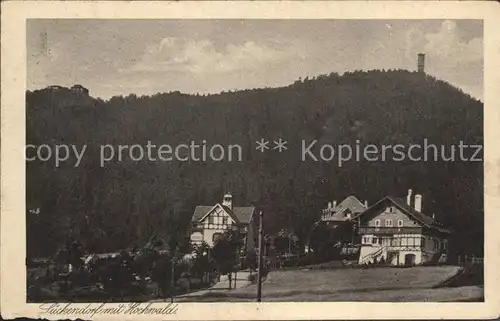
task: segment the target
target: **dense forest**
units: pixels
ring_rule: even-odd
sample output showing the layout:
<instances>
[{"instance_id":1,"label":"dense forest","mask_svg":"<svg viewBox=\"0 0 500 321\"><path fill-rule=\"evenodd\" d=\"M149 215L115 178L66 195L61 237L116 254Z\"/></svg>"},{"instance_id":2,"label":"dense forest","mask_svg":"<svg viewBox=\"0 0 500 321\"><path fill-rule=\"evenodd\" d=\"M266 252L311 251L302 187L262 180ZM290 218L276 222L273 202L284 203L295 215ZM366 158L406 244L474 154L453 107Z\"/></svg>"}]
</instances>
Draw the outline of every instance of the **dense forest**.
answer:
<instances>
[{"instance_id":1,"label":"dense forest","mask_svg":"<svg viewBox=\"0 0 500 321\"><path fill-rule=\"evenodd\" d=\"M118 96L105 101L63 90L44 89L26 93L27 144L73 144L88 147L80 166L74 168L74 162L64 162L57 168L53 162L27 161L27 252L30 257L51 255L70 238L77 238L93 251L112 251L143 244L155 233L167 236L186 230L195 206L215 204L220 201L225 191L232 192L235 206L256 206L264 210L266 233L273 233L283 228L295 231L303 243L312 223L319 218L321 209L330 201L353 195L372 204L388 194L403 198L409 188L423 195L423 211L436 218L455 231L451 251L482 253L483 244L483 163L458 161L348 161L340 166L335 162L301 161L301 140L337 145L342 144L421 144L424 138L435 145L483 144L483 104L449 84L426 74L401 70L348 72L301 79L286 87L256 89L207 95L184 94L179 92L161 93L151 96ZM100 145L167 144L174 145L204 140L209 144L240 144L244 160L240 162L133 161L128 159L100 166L99 151ZM272 141L281 137L288 142L286 152L269 151L262 153L255 149L255 142L263 138Z\"/></svg>"}]
</instances>

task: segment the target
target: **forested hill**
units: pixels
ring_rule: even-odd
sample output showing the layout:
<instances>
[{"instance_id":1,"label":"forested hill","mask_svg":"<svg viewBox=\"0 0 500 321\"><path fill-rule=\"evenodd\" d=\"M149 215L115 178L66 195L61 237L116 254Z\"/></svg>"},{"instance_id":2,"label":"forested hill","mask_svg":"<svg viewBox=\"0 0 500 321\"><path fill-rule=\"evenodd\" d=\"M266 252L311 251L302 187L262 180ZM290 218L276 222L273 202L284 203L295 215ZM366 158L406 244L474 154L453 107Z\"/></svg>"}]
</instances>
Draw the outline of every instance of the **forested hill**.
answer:
<instances>
[{"instance_id":1,"label":"forested hill","mask_svg":"<svg viewBox=\"0 0 500 321\"><path fill-rule=\"evenodd\" d=\"M167 235L184 230L196 204L210 205L220 201L224 191L232 191L235 206L254 205L264 209L267 232L289 227L304 239L310 227L328 201L340 200L351 194L372 204L387 195L404 197L409 188L423 195L423 210L456 231L456 250L480 250L483 243L483 162L407 161L368 161L352 159L339 166L337 161L301 161L301 141L318 140L318 147L327 143L335 147L340 144L363 145L422 144L424 138L436 146L447 145L446 156L450 153L450 144L483 144L483 104L453 86L422 73L403 71L361 71L307 78L285 87L225 92L214 95L191 95L175 92L144 96L114 97L107 101L79 96L69 91L41 90L27 93L27 144L63 144L88 145L83 161L77 169L70 160L57 167L53 162L27 162L27 209L41 207L40 215L28 213L28 255L47 255L54 252L68 235L76 236L96 251L105 251L143 244L155 231ZM174 146L192 142L227 145L236 143L242 146L243 160L229 162L133 161L128 158L99 166L99 145L166 144ZM255 149L255 142L262 138L272 141L269 150L263 153ZM274 150L272 140L286 139L288 150L280 153Z\"/></svg>"}]
</instances>

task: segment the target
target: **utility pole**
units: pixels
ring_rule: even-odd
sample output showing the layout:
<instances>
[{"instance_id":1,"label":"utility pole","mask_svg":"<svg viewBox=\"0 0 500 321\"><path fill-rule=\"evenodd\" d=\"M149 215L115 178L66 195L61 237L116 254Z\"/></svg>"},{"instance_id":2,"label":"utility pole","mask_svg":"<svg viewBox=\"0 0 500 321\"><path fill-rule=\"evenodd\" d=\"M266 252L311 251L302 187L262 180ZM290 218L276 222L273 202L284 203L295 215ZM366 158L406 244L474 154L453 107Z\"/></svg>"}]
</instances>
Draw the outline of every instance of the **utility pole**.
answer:
<instances>
[{"instance_id":1,"label":"utility pole","mask_svg":"<svg viewBox=\"0 0 500 321\"><path fill-rule=\"evenodd\" d=\"M171 277L170 282L171 292L170 290L171 296L171 303L175 302L174 301L175 283L175 260L177 249L177 241L175 241L173 251L171 251L172 258L171 259Z\"/></svg>"},{"instance_id":2,"label":"utility pole","mask_svg":"<svg viewBox=\"0 0 500 321\"><path fill-rule=\"evenodd\" d=\"M352 229L351 233L352 231L351 235L352 233L351 242L351 248L354 249L354 242L355 234L356 226L354 222L352 225Z\"/></svg>"},{"instance_id":3,"label":"utility pole","mask_svg":"<svg viewBox=\"0 0 500 321\"><path fill-rule=\"evenodd\" d=\"M292 249L292 233L289 233L288 236L288 242L289 240L288 248L289 256L291 257L292 252L291 247Z\"/></svg>"},{"instance_id":4,"label":"utility pole","mask_svg":"<svg viewBox=\"0 0 500 321\"><path fill-rule=\"evenodd\" d=\"M262 296L262 283L263 253L263 213L264 212L260 211L259 216L259 231L258 248L259 254L258 259L258 263L257 294L257 302L261 302Z\"/></svg>"},{"instance_id":5,"label":"utility pole","mask_svg":"<svg viewBox=\"0 0 500 321\"><path fill-rule=\"evenodd\" d=\"M175 272L175 260L176 259L172 258L171 267L171 281L170 279L171 287L171 303L175 302L174 301L175 282L174 274Z\"/></svg>"}]
</instances>

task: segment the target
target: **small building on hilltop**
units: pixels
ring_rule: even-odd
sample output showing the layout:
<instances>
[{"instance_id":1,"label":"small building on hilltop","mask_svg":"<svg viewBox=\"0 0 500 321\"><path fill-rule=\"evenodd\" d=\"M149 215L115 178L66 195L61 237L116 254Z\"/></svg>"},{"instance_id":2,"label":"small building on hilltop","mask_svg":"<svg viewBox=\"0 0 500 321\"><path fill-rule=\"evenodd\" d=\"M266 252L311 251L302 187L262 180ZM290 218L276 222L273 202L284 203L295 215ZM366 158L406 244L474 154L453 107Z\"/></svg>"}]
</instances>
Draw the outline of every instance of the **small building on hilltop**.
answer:
<instances>
[{"instance_id":1,"label":"small building on hilltop","mask_svg":"<svg viewBox=\"0 0 500 321\"><path fill-rule=\"evenodd\" d=\"M361 237L361 246L359 260L359 264L373 263L382 261L394 265L404 265L409 266L427 263L436 263L446 261L448 249L448 240L451 232L447 229L432 216L425 215L422 211L422 195L416 194L413 203L412 190L408 190L407 200L390 196L385 197L354 218L359 224L358 232Z\"/></svg>"},{"instance_id":2,"label":"small building on hilltop","mask_svg":"<svg viewBox=\"0 0 500 321\"><path fill-rule=\"evenodd\" d=\"M81 85L77 84L73 86L72 86L70 90L75 93L87 96L89 95L89 90Z\"/></svg>"},{"instance_id":3,"label":"small building on hilltop","mask_svg":"<svg viewBox=\"0 0 500 321\"><path fill-rule=\"evenodd\" d=\"M218 238L225 232L229 230L234 230L239 232L241 236L245 241L245 247L247 250L256 248L257 226L258 217L255 215L256 211L254 206L241 207L233 206L233 199L231 193L226 193L222 202L214 205L207 206L201 205L196 207L193 214L191 222L191 242L195 245L199 245L205 242L210 246L213 246Z\"/></svg>"}]
</instances>

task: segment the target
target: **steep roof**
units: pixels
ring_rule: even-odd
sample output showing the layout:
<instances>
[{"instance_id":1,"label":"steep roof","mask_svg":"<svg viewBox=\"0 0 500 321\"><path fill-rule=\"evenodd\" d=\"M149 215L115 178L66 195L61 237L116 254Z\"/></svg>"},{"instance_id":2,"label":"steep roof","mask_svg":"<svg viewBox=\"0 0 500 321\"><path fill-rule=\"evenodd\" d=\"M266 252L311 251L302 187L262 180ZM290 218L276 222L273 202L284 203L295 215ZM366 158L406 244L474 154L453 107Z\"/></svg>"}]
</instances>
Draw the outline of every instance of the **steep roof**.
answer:
<instances>
[{"instance_id":1,"label":"steep roof","mask_svg":"<svg viewBox=\"0 0 500 321\"><path fill-rule=\"evenodd\" d=\"M351 195L346 198L336 207L335 211L342 211L346 209L348 209L355 213L363 212L366 208L363 203L356 198L356 197Z\"/></svg>"},{"instance_id":2,"label":"steep roof","mask_svg":"<svg viewBox=\"0 0 500 321\"><path fill-rule=\"evenodd\" d=\"M426 227L436 229L442 232L449 233L451 232L444 228L442 224L433 218L422 213L416 210L411 206L407 204L405 199L395 197L391 196L386 196L375 204L356 216L354 219L358 218L377 207L386 201L390 202L400 209L403 212L418 222L422 225Z\"/></svg>"},{"instance_id":3,"label":"steep roof","mask_svg":"<svg viewBox=\"0 0 500 321\"><path fill-rule=\"evenodd\" d=\"M205 206L201 205L196 207L194 211L193 216L191 221L196 222L200 221L204 216L217 206L221 206L231 217L237 223L242 223L246 224L250 222L252 217L255 212L255 207L251 206L252 207L233 207L231 210L229 207L218 204L214 206Z\"/></svg>"},{"instance_id":4,"label":"steep roof","mask_svg":"<svg viewBox=\"0 0 500 321\"><path fill-rule=\"evenodd\" d=\"M232 210L226 206L222 206L226 211L230 212L234 213L233 214L237 219L240 223L249 223L251 220L255 212L255 207L252 206L248 207L235 207L234 206Z\"/></svg>"},{"instance_id":5,"label":"steep roof","mask_svg":"<svg viewBox=\"0 0 500 321\"><path fill-rule=\"evenodd\" d=\"M406 201L400 198L396 198L391 196L386 197L389 199L402 210L416 220L425 225L432 225L436 222L435 219L422 213L415 210L412 206L408 205Z\"/></svg>"},{"instance_id":6,"label":"steep roof","mask_svg":"<svg viewBox=\"0 0 500 321\"><path fill-rule=\"evenodd\" d=\"M215 207L214 205L210 206L198 205L200 206L196 206L192 218L192 222L196 222L198 221L206 215L209 211Z\"/></svg>"}]
</instances>

